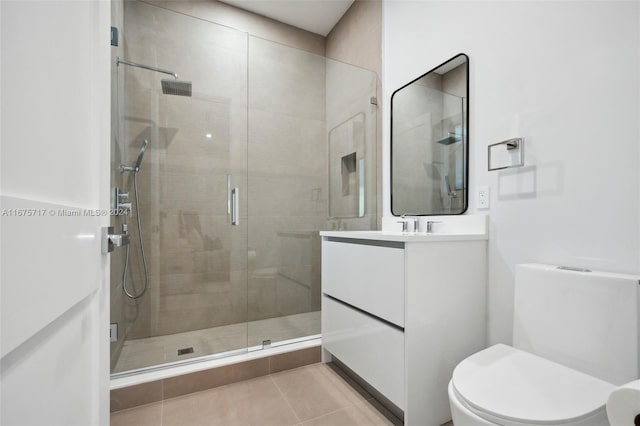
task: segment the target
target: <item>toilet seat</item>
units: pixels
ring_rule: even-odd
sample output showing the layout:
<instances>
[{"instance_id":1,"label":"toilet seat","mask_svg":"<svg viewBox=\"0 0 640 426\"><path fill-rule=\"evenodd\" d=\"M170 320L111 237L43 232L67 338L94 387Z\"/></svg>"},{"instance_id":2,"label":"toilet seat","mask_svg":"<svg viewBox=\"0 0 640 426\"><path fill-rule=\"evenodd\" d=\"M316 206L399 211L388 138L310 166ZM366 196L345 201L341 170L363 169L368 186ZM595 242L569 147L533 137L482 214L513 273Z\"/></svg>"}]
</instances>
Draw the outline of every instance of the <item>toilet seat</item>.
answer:
<instances>
[{"instance_id":1,"label":"toilet seat","mask_svg":"<svg viewBox=\"0 0 640 426\"><path fill-rule=\"evenodd\" d=\"M451 385L456 397L460 403L478 416L493 423L504 425L571 424L588 424L591 418L606 418L605 405L609 394L615 389L614 385L596 378L537 356L502 344L498 344L472 355L461 362L454 370Z\"/></svg>"}]
</instances>

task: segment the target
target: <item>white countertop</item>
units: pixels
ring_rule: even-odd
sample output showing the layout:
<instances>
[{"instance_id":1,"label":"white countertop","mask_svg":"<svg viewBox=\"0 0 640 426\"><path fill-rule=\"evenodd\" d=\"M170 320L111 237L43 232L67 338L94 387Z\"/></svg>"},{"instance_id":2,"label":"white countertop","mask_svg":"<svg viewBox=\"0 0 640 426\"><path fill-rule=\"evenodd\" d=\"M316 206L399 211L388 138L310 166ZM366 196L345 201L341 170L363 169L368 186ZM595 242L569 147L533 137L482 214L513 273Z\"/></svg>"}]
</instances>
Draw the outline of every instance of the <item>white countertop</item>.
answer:
<instances>
[{"instance_id":1,"label":"white countertop","mask_svg":"<svg viewBox=\"0 0 640 426\"><path fill-rule=\"evenodd\" d=\"M488 233L432 233L428 234L415 232L407 233L383 231L321 231L320 236L325 237L371 240L401 242L428 242L453 241L488 240Z\"/></svg>"}]
</instances>

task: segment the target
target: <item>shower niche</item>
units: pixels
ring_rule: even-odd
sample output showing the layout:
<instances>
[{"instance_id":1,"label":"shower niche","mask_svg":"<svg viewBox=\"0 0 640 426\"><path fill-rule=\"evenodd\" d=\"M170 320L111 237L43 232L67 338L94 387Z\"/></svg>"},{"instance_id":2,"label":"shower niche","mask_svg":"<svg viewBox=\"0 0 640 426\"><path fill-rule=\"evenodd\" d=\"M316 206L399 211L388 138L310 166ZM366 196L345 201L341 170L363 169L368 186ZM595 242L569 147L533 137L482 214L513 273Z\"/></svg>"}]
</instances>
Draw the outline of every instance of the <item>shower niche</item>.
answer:
<instances>
[{"instance_id":1,"label":"shower niche","mask_svg":"<svg viewBox=\"0 0 640 426\"><path fill-rule=\"evenodd\" d=\"M329 216L333 218L356 218L365 216L365 200L366 158L365 117L364 113L358 113L329 131Z\"/></svg>"}]
</instances>

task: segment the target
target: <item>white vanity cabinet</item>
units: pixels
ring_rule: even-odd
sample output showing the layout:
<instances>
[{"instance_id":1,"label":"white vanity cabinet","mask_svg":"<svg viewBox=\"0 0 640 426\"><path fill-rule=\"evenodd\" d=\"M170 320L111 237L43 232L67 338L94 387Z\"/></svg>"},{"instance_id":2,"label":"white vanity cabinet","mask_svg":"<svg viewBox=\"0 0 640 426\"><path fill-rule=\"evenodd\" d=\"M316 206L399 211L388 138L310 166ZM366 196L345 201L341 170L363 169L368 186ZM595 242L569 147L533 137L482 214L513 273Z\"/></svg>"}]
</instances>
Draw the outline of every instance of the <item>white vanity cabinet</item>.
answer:
<instances>
[{"instance_id":1,"label":"white vanity cabinet","mask_svg":"<svg viewBox=\"0 0 640 426\"><path fill-rule=\"evenodd\" d=\"M418 426L440 425L450 420L447 386L454 367L463 359L485 347L487 259L487 234L387 234L377 231L340 232L322 232L322 329L325 360L335 357L404 412L405 424Z\"/></svg>"}]
</instances>

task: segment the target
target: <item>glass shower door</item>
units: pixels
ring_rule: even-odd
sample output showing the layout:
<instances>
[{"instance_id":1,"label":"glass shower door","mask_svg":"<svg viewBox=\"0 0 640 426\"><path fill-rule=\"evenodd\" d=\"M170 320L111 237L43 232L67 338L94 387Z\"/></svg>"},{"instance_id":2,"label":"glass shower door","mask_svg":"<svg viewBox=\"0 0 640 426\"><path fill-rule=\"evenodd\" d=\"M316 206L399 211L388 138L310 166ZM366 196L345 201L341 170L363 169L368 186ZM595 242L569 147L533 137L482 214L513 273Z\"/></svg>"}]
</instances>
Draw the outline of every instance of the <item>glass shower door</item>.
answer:
<instances>
[{"instance_id":1,"label":"glass shower door","mask_svg":"<svg viewBox=\"0 0 640 426\"><path fill-rule=\"evenodd\" d=\"M356 162L354 183L357 208L353 214L337 217L336 221L351 221L349 229L374 229L376 218L376 106L371 104L371 98L376 96L376 78L373 72L327 59L321 56L256 37L250 36L248 58L248 165L249 216L248 243L248 341L251 349L316 337L320 335L320 230L329 229L334 219L329 211L329 174L343 159L329 155L329 132L355 116L359 118L357 125L350 125L348 134L334 145L334 153L350 152ZM336 202L348 197L341 193L335 195Z\"/></svg>"},{"instance_id":2,"label":"glass shower door","mask_svg":"<svg viewBox=\"0 0 640 426\"><path fill-rule=\"evenodd\" d=\"M249 347L258 347L320 333L319 230L326 219L325 187L326 183L326 160L324 140L325 126L325 58L260 38L249 36L249 96L248 100L249 146L249 215L254 218L249 224L248 281Z\"/></svg>"},{"instance_id":3,"label":"glass shower door","mask_svg":"<svg viewBox=\"0 0 640 426\"><path fill-rule=\"evenodd\" d=\"M163 93L161 80L174 78L146 69L122 65L116 68L117 106L114 134L112 184L128 194L132 205L132 214L114 217L113 224L119 231L125 222L132 238L126 277L128 287L133 294L140 295L148 279L148 291L136 300L123 294L122 285L125 256L123 251L112 256L111 323L118 323L118 341L112 343L112 372L130 371L208 355L247 350L247 34L140 2L124 2L123 40L117 54L128 60L178 73L180 79L192 83L192 96L176 96ZM138 187L138 206L135 197L134 172L117 172L120 164L130 165L137 157L144 139L148 143L139 173L135 175ZM145 250L146 276L136 221L139 217Z\"/></svg>"}]
</instances>

